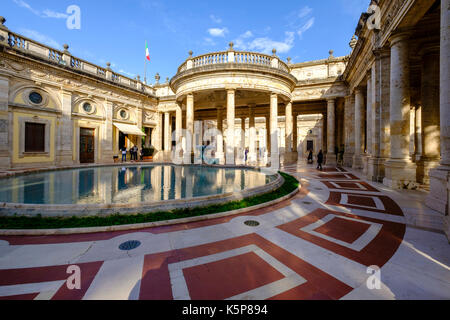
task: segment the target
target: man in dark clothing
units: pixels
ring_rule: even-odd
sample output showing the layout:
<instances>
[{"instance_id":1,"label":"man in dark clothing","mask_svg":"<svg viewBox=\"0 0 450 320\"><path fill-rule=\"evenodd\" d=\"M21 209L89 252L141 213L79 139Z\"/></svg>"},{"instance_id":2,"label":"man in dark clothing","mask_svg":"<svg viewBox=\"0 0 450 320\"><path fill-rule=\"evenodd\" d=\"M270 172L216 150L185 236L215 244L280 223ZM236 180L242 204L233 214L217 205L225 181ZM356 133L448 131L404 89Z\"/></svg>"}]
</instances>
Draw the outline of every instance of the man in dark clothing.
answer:
<instances>
[{"instance_id":1,"label":"man in dark clothing","mask_svg":"<svg viewBox=\"0 0 450 320\"><path fill-rule=\"evenodd\" d=\"M318 165L317 169L321 170L322 172L323 168L322 166L324 158L322 150L321 149L317 157L318 159Z\"/></svg>"},{"instance_id":2,"label":"man in dark clothing","mask_svg":"<svg viewBox=\"0 0 450 320\"><path fill-rule=\"evenodd\" d=\"M307 161L308 159L308 164L313 164L313 151L311 150L310 149L308 157Z\"/></svg>"}]
</instances>

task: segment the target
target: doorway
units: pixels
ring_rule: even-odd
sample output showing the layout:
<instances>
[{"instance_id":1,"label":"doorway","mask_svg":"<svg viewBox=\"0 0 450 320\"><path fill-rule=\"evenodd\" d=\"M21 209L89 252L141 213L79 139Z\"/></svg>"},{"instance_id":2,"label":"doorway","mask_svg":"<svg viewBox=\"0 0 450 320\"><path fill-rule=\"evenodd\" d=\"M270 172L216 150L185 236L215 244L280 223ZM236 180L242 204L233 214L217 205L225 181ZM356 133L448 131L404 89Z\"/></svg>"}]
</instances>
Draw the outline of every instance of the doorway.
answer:
<instances>
[{"instance_id":1,"label":"doorway","mask_svg":"<svg viewBox=\"0 0 450 320\"><path fill-rule=\"evenodd\" d=\"M84 128L80 128L80 163L94 163L95 161L95 129Z\"/></svg>"}]
</instances>

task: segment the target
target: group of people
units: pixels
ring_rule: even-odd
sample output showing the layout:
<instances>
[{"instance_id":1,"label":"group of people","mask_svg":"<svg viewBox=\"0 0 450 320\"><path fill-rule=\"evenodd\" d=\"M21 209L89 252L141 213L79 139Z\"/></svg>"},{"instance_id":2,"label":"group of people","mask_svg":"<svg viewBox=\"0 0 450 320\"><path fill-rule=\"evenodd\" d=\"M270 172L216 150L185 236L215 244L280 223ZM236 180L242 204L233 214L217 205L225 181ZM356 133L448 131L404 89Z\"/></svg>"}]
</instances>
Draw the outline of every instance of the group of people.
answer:
<instances>
[{"instance_id":1,"label":"group of people","mask_svg":"<svg viewBox=\"0 0 450 320\"><path fill-rule=\"evenodd\" d=\"M138 161L138 157L139 149L137 146L133 146L129 151L131 156L131 161ZM122 162L126 162L127 160L127 151L126 147L123 147L122 150ZM142 149L141 151L141 161L142 159Z\"/></svg>"}]
</instances>

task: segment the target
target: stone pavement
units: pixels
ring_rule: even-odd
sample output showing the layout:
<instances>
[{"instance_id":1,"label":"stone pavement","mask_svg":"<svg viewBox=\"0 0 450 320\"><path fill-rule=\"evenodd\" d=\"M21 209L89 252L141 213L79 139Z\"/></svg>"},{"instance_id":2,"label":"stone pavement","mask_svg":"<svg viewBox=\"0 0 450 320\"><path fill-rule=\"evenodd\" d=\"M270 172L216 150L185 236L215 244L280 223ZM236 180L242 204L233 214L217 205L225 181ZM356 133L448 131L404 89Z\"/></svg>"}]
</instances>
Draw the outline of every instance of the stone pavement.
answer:
<instances>
[{"instance_id":1,"label":"stone pavement","mask_svg":"<svg viewBox=\"0 0 450 320\"><path fill-rule=\"evenodd\" d=\"M244 300L277 299L291 300L308 299L324 300L335 299L450 299L450 249L446 236L439 231L439 217L421 206L421 193L393 192L379 185L359 179L357 174L341 168L326 168L322 173L311 167L292 165L282 169L302 180L302 190L296 197L271 207L235 216L200 222L132 231L63 236L21 237L0 237L0 299L95 299L164 299L199 300L240 299ZM69 290L68 283L68 266L77 265L81 269L80 289ZM377 283L372 271L380 268L380 289L373 288Z\"/></svg>"}]
</instances>

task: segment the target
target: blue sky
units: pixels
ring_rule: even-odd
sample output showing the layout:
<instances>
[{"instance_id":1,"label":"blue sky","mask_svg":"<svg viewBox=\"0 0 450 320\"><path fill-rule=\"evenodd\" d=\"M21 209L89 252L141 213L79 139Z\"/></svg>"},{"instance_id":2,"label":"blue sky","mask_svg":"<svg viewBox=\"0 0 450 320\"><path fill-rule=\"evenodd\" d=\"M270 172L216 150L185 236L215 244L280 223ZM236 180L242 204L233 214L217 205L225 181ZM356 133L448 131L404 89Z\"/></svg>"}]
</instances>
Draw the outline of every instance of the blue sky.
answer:
<instances>
[{"instance_id":1,"label":"blue sky","mask_svg":"<svg viewBox=\"0 0 450 320\"><path fill-rule=\"evenodd\" d=\"M235 49L270 53L275 46L278 50L278 55L284 60L290 56L294 62L300 62L327 58L329 49L335 50L335 57L350 54L349 42L355 30L360 14L368 8L371 0L346 0L248 1L238 0L216 1L175 1L131 0L125 1L87 0L2 0L2 9L0 13L7 19L6 26L11 30L60 49L64 43L69 44L71 53L78 57L103 66L111 61L113 70L131 77L144 74L145 52L145 40L149 43L151 62L147 64L147 72L148 82L153 83L156 72L160 74L162 81L175 75L177 68L187 59L189 50L194 51L194 56L210 52L226 50L230 41L235 42ZM69 30L66 26L66 10L71 5L78 5L81 10L81 30Z\"/></svg>"}]
</instances>

